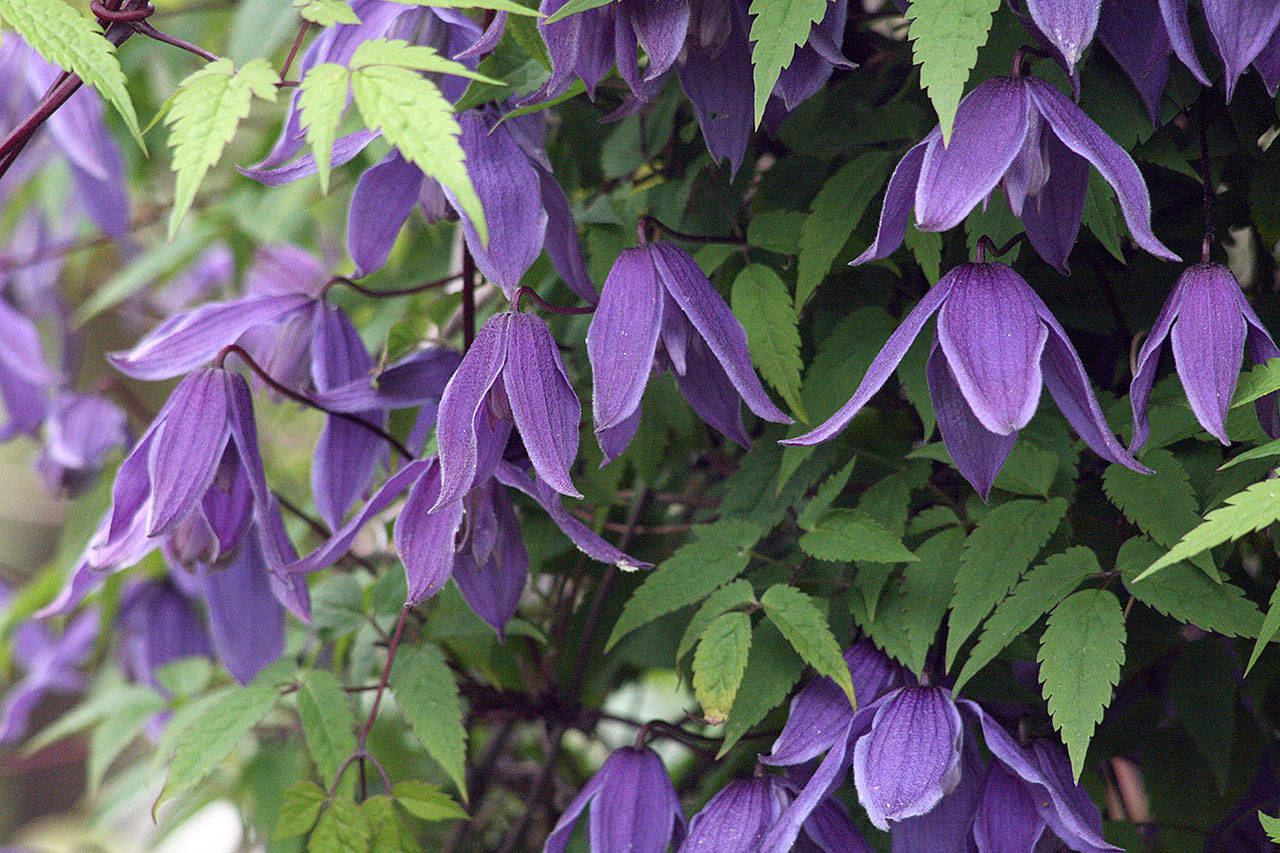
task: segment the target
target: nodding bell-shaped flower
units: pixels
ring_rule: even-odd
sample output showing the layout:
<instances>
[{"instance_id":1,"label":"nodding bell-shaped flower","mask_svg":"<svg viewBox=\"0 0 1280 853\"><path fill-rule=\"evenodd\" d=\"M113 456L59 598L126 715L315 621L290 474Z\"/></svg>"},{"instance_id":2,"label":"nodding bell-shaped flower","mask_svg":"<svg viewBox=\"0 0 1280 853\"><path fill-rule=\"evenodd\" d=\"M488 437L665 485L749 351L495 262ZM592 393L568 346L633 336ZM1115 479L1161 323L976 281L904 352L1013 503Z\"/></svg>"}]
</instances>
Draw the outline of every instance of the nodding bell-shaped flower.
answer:
<instances>
[{"instance_id":1,"label":"nodding bell-shaped flower","mask_svg":"<svg viewBox=\"0 0 1280 853\"><path fill-rule=\"evenodd\" d=\"M1092 40L1099 21L1101 0L1026 0L1027 10L1035 26L1046 41L1053 46L1070 73L1074 76L1076 64Z\"/></svg>"},{"instance_id":2,"label":"nodding bell-shaped flower","mask_svg":"<svg viewBox=\"0 0 1280 853\"><path fill-rule=\"evenodd\" d=\"M1200 424L1224 445L1230 444L1224 424L1241 367L1242 355L1247 353L1251 364L1260 364L1280 355L1275 342L1244 296L1233 274L1226 266L1204 263L1189 267L1177 281L1138 354L1130 392L1134 423L1133 450L1139 449L1151 434L1146 405L1154 382L1161 348L1168 338L1176 367L1192 410ZM1256 412L1265 431L1273 437L1280 437L1280 411L1277 407L1278 393L1269 394L1256 401Z\"/></svg>"},{"instance_id":3,"label":"nodding bell-shaped flower","mask_svg":"<svg viewBox=\"0 0 1280 853\"><path fill-rule=\"evenodd\" d=\"M636 853L664 853L673 839L678 845L684 835L685 817L667 771L658 755L647 747L622 747L611 754L597 773L571 802L553 829L544 846L544 853L563 853L582 810L589 806L588 836L592 853L613 853L618 850Z\"/></svg>"},{"instance_id":4,"label":"nodding bell-shaped flower","mask_svg":"<svg viewBox=\"0 0 1280 853\"><path fill-rule=\"evenodd\" d=\"M704 421L743 446L749 443L741 419L740 400L759 416L772 422L791 423L791 419L774 405L752 368L745 330L689 253L670 243L647 243L622 252L607 278L587 335L587 348L593 371L593 409L595 432L607 462L624 451L639 425L641 399L659 352L662 364L671 368L686 399Z\"/></svg>"},{"instance_id":5,"label":"nodding bell-shaped flower","mask_svg":"<svg viewBox=\"0 0 1280 853\"><path fill-rule=\"evenodd\" d=\"M1150 223L1150 198L1144 181L1132 158L1067 97L1040 79L1024 76L995 78L982 83L960 102L949 143L945 145L938 127L903 156L889 182L875 242L852 263L858 264L887 257L902 244L912 208L920 231L945 231L957 225L998 187L1003 186L1013 213L1021 217L1030 243L1047 263L1064 272L1080 226L1088 182L1088 168L1091 164L1114 189L1134 242L1159 258L1179 259L1154 236Z\"/></svg>"},{"instance_id":6,"label":"nodding bell-shaped flower","mask_svg":"<svg viewBox=\"0 0 1280 853\"><path fill-rule=\"evenodd\" d=\"M1085 368L1061 325L1024 279L1005 264L980 262L964 264L950 271L919 302L878 353L852 398L820 427L783 444L811 445L829 439L841 431L888 379L932 314L938 313L936 337L927 366L928 384L942 437L958 469L985 500L1022 427L1028 423L1038 407L1042 385L1047 387L1063 414L1088 445L1104 459L1149 474L1115 438L1090 387Z\"/></svg>"},{"instance_id":7,"label":"nodding bell-shaped flower","mask_svg":"<svg viewBox=\"0 0 1280 853\"><path fill-rule=\"evenodd\" d=\"M89 657L98 633L100 619L97 609L86 609L67 624L63 634L55 639L37 619L26 620L14 630L12 637L14 659L26 673L15 680L0 701L0 744L17 742L27 735L30 716L47 693L68 693L82 690L86 684L85 678L76 671ZM5 587L0 586L0 605L4 604Z\"/></svg>"}]
</instances>

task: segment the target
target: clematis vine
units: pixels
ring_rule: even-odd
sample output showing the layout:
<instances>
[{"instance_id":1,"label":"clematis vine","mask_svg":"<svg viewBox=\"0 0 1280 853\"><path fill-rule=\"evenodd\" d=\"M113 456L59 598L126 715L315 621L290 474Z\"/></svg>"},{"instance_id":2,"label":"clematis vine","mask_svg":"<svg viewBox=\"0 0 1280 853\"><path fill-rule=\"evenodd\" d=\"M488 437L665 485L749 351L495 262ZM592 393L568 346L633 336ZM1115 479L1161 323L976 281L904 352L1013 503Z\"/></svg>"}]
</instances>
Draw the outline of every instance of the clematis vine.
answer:
<instances>
[{"instance_id":1,"label":"clematis vine","mask_svg":"<svg viewBox=\"0 0 1280 853\"><path fill-rule=\"evenodd\" d=\"M886 382L932 314L938 313L936 336L926 368L928 384L942 437L960 472L985 500L1018 435L1037 410L1042 386L1046 386L1061 411L1085 442L1101 457L1140 472L1149 473L1115 437L1090 386L1084 366L1061 325L1027 283L1007 265L977 261L950 270L911 311L877 355L850 400L820 427L799 437L784 440L783 444L810 445L835 437Z\"/></svg>"},{"instance_id":2,"label":"clematis vine","mask_svg":"<svg viewBox=\"0 0 1280 853\"><path fill-rule=\"evenodd\" d=\"M53 693L71 693L83 690L87 682L77 670L88 659L98 633L100 620L99 613L93 609L86 609L68 622L61 636L55 638L39 620L27 620L17 627L12 638L14 657L25 673L9 686L0 702L0 744L20 741L27 734L31 715L44 696Z\"/></svg>"},{"instance_id":3,"label":"clematis vine","mask_svg":"<svg viewBox=\"0 0 1280 853\"><path fill-rule=\"evenodd\" d=\"M1145 181L1130 156L1060 91L1032 76L992 78L977 87L959 103L950 142L944 146L939 126L903 156L889 181L875 242L852 262L858 264L887 257L903 243L911 210L921 231L945 231L956 226L997 188L1002 186L1014 214L1021 217L1030 243L1047 263L1066 273L1068 257L1080 227L1088 181L1088 169L1091 164L1114 189L1126 223L1136 244L1160 258L1179 259L1155 237L1150 224L1150 201Z\"/></svg>"}]
</instances>

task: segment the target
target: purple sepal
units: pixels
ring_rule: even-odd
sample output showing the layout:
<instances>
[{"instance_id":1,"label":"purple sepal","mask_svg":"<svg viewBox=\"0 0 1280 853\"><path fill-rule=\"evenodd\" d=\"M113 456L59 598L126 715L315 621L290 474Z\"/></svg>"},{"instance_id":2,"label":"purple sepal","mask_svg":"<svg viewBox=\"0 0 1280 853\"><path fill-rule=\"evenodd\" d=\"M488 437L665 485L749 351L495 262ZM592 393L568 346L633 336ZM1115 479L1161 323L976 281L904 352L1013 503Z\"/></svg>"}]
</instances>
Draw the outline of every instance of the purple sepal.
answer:
<instances>
[{"instance_id":1,"label":"purple sepal","mask_svg":"<svg viewBox=\"0 0 1280 853\"><path fill-rule=\"evenodd\" d=\"M440 467L433 462L410 488L405 504L394 525L394 540L405 567L408 591L407 605L417 604L438 592L451 576L455 559L455 542L464 512L462 501L454 501L433 509L440 487Z\"/></svg>"},{"instance_id":2,"label":"purple sepal","mask_svg":"<svg viewBox=\"0 0 1280 853\"><path fill-rule=\"evenodd\" d=\"M1280 5L1272 0L1203 0L1204 14L1219 55L1224 63L1226 100L1230 101L1240 76L1259 55L1280 26Z\"/></svg>"},{"instance_id":3,"label":"purple sepal","mask_svg":"<svg viewBox=\"0 0 1280 853\"><path fill-rule=\"evenodd\" d=\"M280 657L284 649L284 612L272 592L265 558L255 537L248 537L235 557L226 566L212 567L199 562L196 567L202 595L208 611L210 634L216 656L239 683L247 684L265 667Z\"/></svg>"},{"instance_id":4,"label":"purple sepal","mask_svg":"<svg viewBox=\"0 0 1280 853\"><path fill-rule=\"evenodd\" d=\"M79 691L85 687L85 680L76 670L89 656L98 634L99 613L89 608L71 620L60 637L53 639L42 624L34 620L25 621L15 629L12 638L14 659L26 672L8 688L0 705L0 744L17 742L26 736L31 714L46 694Z\"/></svg>"},{"instance_id":5,"label":"purple sepal","mask_svg":"<svg viewBox=\"0 0 1280 853\"><path fill-rule=\"evenodd\" d=\"M468 515L469 539L458 552L452 575L472 609L504 638L506 625L516 612L528 578L529 560L519 523L510 498L505 489L496 487L496 480L474 490L465 501Z\"/></svg>"},{"instance_id":6,"label":"purple sepal","mask_svg":"<svg viewBox=\"0 0 1280 853\"><path fill-rule=\"evenodd\" d=\"M688 834L678 853L701 853L712 849L721 853L756 853L761 849L760 844L768 830L777 821L783 809L779 794L769 777L760 777L732 781L711 798L699 813L690 820Z\"/></svg>"},{"instance_id":7,"label":"purple sepal","mask_svg":"<svg viewBox=\"0 0 1280 853\"><path fill-rule=\"evenodd\" d=\"M746 8L736 4L732 4L728 16L731 30L727 39L718 51L689 48L685 63L677 65L677 74L697 116L708 150L716 161L727 160L733 174L742 165L754 126L754 87Z\"/></svg>"},{"instance_id":8,"label":"purple sepal","mask_svg":"<svg viewBox=\"0 0 1280 853\"><path fill-rule=\"evenodd\" d=\"M1001 762L991 762L973 822L972 834L978 853L1034 853L1047 825L1038 813L1030 792L1021 779L1013 775Z\"/></svg>"},{"instance_id":9,"label":"purple sepal","mask_svg":"<svg viewBox=\"0 0 1280 853\"><path fill-rule=\"evenodd\" d=\"M1168 33L1161 18L1155 17L1152 26L1135 26L1135 22L1153 18L1150 0L1108 0L1103 6L1098 28L1098 37L1102 44L1117 62L1138 91L1154 126L1159 124L1161 99L1169 73L1169 58L1173 52Z\"/></svg>"},{"instance_id":10,"label":"purple sepal","mask_svg":"<svg viewBox=\"0 0 1280 853\"><path fill-rule=\"evenodd\" d=\"M171 581L142 581L127 591L116 618L119 630L124 669L134 679L164 692L154 673L168 663L189 657L213 657L213 652L208 632L191 599L178 590Z\"/></svg>"},{"instance_id":11,"label":"purple sepal","mask_svg":"<svg viewBox=\"0 0 1280 853\"><path fill-rule=\"evenodd\" d=\"M1040 31L1062 55L1070 72L1074 73L1076 64L1092 40L1099 18L1101 0L1026 0L1028 11Z\"/></svg>"},{"instance_id":12,"label":"purple sepal","mask_svg":"<svg viewBox=\"0 0 1280 853\"><path fill-rule=\"evenodd\" d=\"M101 396L64 392L52 402L44 429L45 441L36 465L51 493L74 495L88 485L101 468L107 455L117 447L123 447L128 441L127 417L122 409Z\"/></svg>"},{"instance_id":13,"label":"purple sepal","mask_svg":"<svg viewBox=\"0 0 1280 853\"><path fill-rule=\"evenodd\" d=\"M399 232L418 201L424 177L420 169L403 158L397 149L392 149L381 162L366 170L359 178L352 196L347 221L348 251L355 264L355 276L362 277L381 268L389 256Z\"/></svg>"}]
</instances>

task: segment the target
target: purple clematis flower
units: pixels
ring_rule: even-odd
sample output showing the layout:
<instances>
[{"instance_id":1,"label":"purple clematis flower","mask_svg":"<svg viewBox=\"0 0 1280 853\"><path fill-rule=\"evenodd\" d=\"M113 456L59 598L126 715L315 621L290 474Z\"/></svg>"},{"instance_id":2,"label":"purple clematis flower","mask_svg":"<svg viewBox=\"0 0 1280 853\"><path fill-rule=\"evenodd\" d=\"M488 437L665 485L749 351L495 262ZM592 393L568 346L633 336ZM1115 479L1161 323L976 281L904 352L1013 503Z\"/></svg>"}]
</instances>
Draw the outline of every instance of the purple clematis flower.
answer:
<instances>
[{"instance_id":1,"label":"purple clematis flower","mask_svg":"<svg viewBox=\"0 0 1280 853\"><path fill-rule=\"evenodd\" d=\"M792 420L774 405L752 368L745 330L689 254L671 243L649 243L622 252L609 275L587 334L587 347L593 370L593 411L596 434L607 462L617 457L627 446L639 425L641 398L659 351L661 363L671 368L682 391L697 414L725 435L745 446L749 442L742 424L739 399L763 419L788 424Z\"/></svg>"},{"instance_id":2,"label":"purple clematis flower","mask_svg":"<svg viewBox=\"0 0 1280 853\"><path fill-rule=\"evenodd\" d=\"M1275 342L1244 296L1233 274L1225 266L1203 263L1188 268L1175 285L1138 354L1130 392L1134 423L1133 450L1140 448L1151 433L1146 406L1154 382L1162 344L1169 338L1176 368L1191 407L1201 425L1224 445L1230 444L1224 425L1241 367L1242 354L1246 351L1252 364L1260 364L1280 355ZM1277 408L1278 393L1269 394L1256 401L1256 411L1265 431L1273 437L1280 437L1280 412Z\"/></svg>"},{"instance_id":3,"label":"purple clematis flower","mask_svg":"<svg viewBox=\"0 0 1280 853\"><path fill-rule=\"evenodd\" d=\"M1091 389L1084 366L1063 329L1029 285L1010 268L1000 263L963 264L946 274L913 309L877 355L851 399L826 422L806 435L784 440L784 444L812 445L835 436L885 383L931 315L938 312L936 337L927 367L928 383L942 437L959 471L985 500L1020 431L1036 412L1043 383L1064 415L1089 446L1106 460L1149 474L1115 438Z\"/></svg>"},{"instance_id":4,"label":"purple clematis flower","mask_svg":"<svg viewBox=\"0 0 1280 853\"><path fill-rule=\"evenodd\" d=\"M35 465L50 492L57 495L74 495L89 485L102 466L108 454L117 447L124 447L129 439L126 415L117 405L99 396L64 391L52 404L45 425L45 442Z\"/></svg>"},{"instance_id":5,"label":"purple clematis flower","mask_svg":"<svg viewBox=\"0 0 1280 853\"><path fill-rule=\"evenodd\" d=\"M85 687L85 680L76 670L89 656L98 632L99 616L96 610L86 610L70 621L61 637L53 638L42 624L34 620L25 621L16 629L12 638L14 661L26 672L6 692L0 705L0 743L15 743L26 735L31 714L46 694L77 692Z\"/></svg>"},{"instance_id":6,"label":"purple clematis flower","mask_svg":"<svg viewBox=\"0 0 1280 853\"><path fill-rule=\"evenodd\" d=\"M1053 47L1070 74L1074 77L1076 64L1092 40L1099 21L1100 8L1103 0L1025 0L1027 11L1040 35Z\"/></svg>"},{"instance_id":7,"label":"purple clematis flower","mask_svg":"<svg viewBox=\"0 0 1280 853\"><path fill-rule=\"evenodd\" d=\"M1186 14L1186 4L1164 0L1109 0L1102 4L1098 33L1101 43L1115 59L1133 83L1150 115L1153 125L1159 123L1160 101L1168 77L1170 56L1176 55L1200 83L1209 87L1210 82L1196 55Z\"/></svg>"},{"instance_id":8,"label":"purple clematis flower","mask_svg":"<svg viewBox=\"0 0 1280 853\"><path fill-rule=\"evenodd\" d=\"M116 617L120 633L119 654L128 677L164 692L155 672L168 664L187 657L214 657L208 633L195 601L171 580L148 580L135 583L126 590Z\"/></svg>"},{"instance_id":9,"label":"purple clematis flower","mask_svg":"<svg viewBox=\"0 0 1280 853\"><path fill-rule=\"evenodd\" d=\"M647 747L624 747L612 752L598 772L583 788L565 810L543 846L544 853L563 853L574 825L584 809L589 807L588 834L592 853L611 853L625 850L634 853L664 853L673 839L678 845L684 835L685 817L666 769L658 755Z\"/></svg>"},{"instance_id":10,"label":"purple clematis flower","mask_svg":"<svg viewBox=\"0 0 1280 853\"><path fill-rule=\"evenodd\" d=\"M1159 258L1179 259L1152 234L1147 186L1131 157L1060 91L1034 77L1001 77L983 82L960 102L950 142L944 146L939 127L903 156L889 182L875 242L852 263L858 264L887 257L903 243L911 208L922 231L945 231L959 224L977 204L1002 185L1014 214L1020 216L1031 244L1046 262L1066 273L1068 255L1079 231L1088 181L1088 168L1091 164L1115 190L1124 218L1136 243Z\"/></svg>"}]
</instances>

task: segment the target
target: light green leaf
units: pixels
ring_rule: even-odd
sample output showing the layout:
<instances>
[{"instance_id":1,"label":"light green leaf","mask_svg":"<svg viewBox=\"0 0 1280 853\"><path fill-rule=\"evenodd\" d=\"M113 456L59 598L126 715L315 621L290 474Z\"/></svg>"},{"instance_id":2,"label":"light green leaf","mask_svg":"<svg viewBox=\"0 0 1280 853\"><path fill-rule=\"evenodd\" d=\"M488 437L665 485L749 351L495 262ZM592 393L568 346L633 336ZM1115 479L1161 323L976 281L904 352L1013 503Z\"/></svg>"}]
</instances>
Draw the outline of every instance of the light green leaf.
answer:
<instances>
[{"instance_id":1,"label":"light green leaf","mask_svg":"<svg viewBox=\"0 0 1280 853\"><path fill-rule=\"evenodd\" d=\"M357 106L369 129L381 129L388 142L398 148L403 156L450 191L484 242L488 243L488 232L483 209L466 169L464 152L458 140L461 130L453 116L452 107L435 85L411 68L379 64L355 67L360 51L374 42L363 42L353 58L352 89Z\"/></svg>"},{"instance_id":2,"label":"light green leaf","mask_svg":"<svg viewBox=\"0 0 1280 853\"><path fill-rule=\"evenodd\" d=\"M814 528L803 534L799 540L800 547L807 553L819 559L835 562L857 560L880 563L916 562L918 558L876 520L860 510L848 509L835 509L827 512Z\"/></svg>"},{"instance_id":3,"label":"light green leaf","mask_svg":"<svg viewBox=\"0 0 1280 853\"><path fill-rule=\"evenodd\" d=\"M956 680L953 690L958 693L967 681L993 659L1019 635L1031 628L1035 621L1058 605L1087 577L1102 571L1093 551L1083 546L1074 546L1061 553L1048 557L1045 562L1031 570L1014 588L1010 595L1000 603L985 624L980 638L970 654Z\"/></svg>"},{"instance_id":4,"label":"light green leaf","mask_svg":"<svg viewBox=\"0 0 1280 853\"><path fill-rule=\"evenodd\" d=\"M148 692L133 694L128 700L117 703L112 713L95 728L90 736L87 769L89 794L97 792L110 766L144 729L152 716L164 710L167 704L158 694Z\"/></svg>"},{"instance_id":5,"label":"light green leaf","mask_svg":"<svg viewBox=\"0 0 1280 853\"><path fill-rule=\"evenodd\" d=\"M1144 569L1161 550L1146 537L1135 537L1123 543L1116 557L1116 566L1128 591L1138 600L1179 621L1193 624L1202 629L1229 636L1258 637L1261 629L1263 617L1256 605L1245 597L1243 591L1229 582L1216 583L1185 562L1174 563L1157 574L1149 576Z\"/></svg>"},{"instance_id":6,"label":"light green leaf","mask_svg":"<svg viewBox=\"0 0 1280 853\"><path fill-rule=\"evenodd\" d=\"M331 170L332 150L337 134L338 125L346 108L349 89L349 71L342 66L332 63L321 63L310 69L300 82L298 104L301 111L301 121L314 154L322 193L327 195Z\"/></svg>"},{"instance_id":7,"label":"light green leaf","mask_svg":"<svg viewBox=\"0 0 1280 853\"><path fill-rule=\"evenodd\" d=\"M669 558L652 571L627 602L605 646L606 652L627 633L663 615L700 600L744 571L750 560L750 550L764 533L758 526L730 519L694 528L694 540L683 545Z\"/></svg>"},{"instance_id":8,"label":"light green leaf","mask_svg":"<svg viewBox=\"0 0 1280 853\"><path fill-rule=\"evenodd\" d=\"M1075 778L1079 777L1093 732L1111 699L1113 686L1118 682L1126 635L1122 608L1114 595L1106 590L1084 590L1072 594L1053 610L1042 638L1038 657L1040 677L1049 712L1068 750Z\"/></svg>"},{"instance_id":9,"label":"light green leaf","mask_svg":"<svg viewBox=\"0 0 1280 853\"><path fill-rule=\"evenodd\" d=\"M563 19L571 15L597 8L608 4L613 0L570 0L557 11L543 20L543 25L550 24Z\"/></svg>"},{"instance_id":10,"label":"light green leaf","mask_svg":"<svg viewBox=\"0 0 1280 853\"><path fill-rule=\"evenodd\" d=\"M254 96L269 101L275 101L277 75L267 60L259 58L251 61L237 72L229 59L218 59L186 78L161 111L170 130L168 145L173 151L172 170L176 173L175 196L168 226L170 240L190 208L200 184L208 171L220 158L225 147L234 136L239 124L248 114Z\"/></svg>"},{"instance_id":11,"label":"light green leaf","mask_svg":"<svg viewBox=\"0 0 1280 853\"><path fill-rule=\"evenodd\" d=\"M465 769L467 732L463 724L463 714L454 677L439 648L433 645L415 646L402 646L397 653L388 682L402 715L426 750L453 780L465 802L466 796Z\"/></svg>"},{"instance_id":12,"label":"light green leaf","mask_svg":"<svg viewBox=\"0 0 1280 853\"><path fill-rule=\"evenodd\" d=\"M1137 579L1141 580L1152 573L1218 545L1264 527L1280 519L1280 480L1268 479L1254 484L1243 491L1226 499L1226 505L1210 512L1202 523L1185 534L1175 546L1149 566Z\"/></svg>"},{"instance_id":13,"label":"light green leaf","mask_svg":"<svg viewBox=\"0 0 1280 853\"><path fill-rule=\"evenodd\" d=\"M298 708L307 745L319 775L327 789L332 785L334 774L340 766L356 749L352 706L338 679L328 670L314 670L306 675L297 693ZM344 779L340 792L346 792L354 779Z\"/></svg>"},{"instance_id":14,"label":"light green leaf","mask_svg":"<svg viewBox=\"0 0 1280 853\"><path fill-rule=\"evenodd\" d=\"M1047 502L1027 499L1013 500L994 508L978 524L967 540L956 583L949 626L946 660L949 670L964 642L993 608L1009 591L1062 521L1067 509L1067 502L1061 497Z\"/></svg>"},{"instance_id":15,"label":"light green leaf","mask_svg":"<svg viewBox=\"0 0 1280 853\"><path fill-rule=\"evenodd\" d=\"M992 22L992 16L1000 4L1000 0L914 0L907 13L911 21L909 36L912 42L914 62L921 67L920 82L927 91L938 115L944 143L948 144L959 102L969 75L976 63L979 49L985 44Z\"/></svg>"},{"instance_id":16,"label":"light green leaf","mask_svg":"<svg viewBox=\"0 0 1280 853\"><path fill-rule=\"evenodd\" d=\"M77 328L100 313L113 307L144 288L153 285L157 280L188 264L215 236L215 230L205 223L199 223L194 227L186 228L172 241L158 241L109 278L78 306L72 322Z\"/></svg>"},{"instance_id":17,"label":"light green leaf","mask_svg":"<svg viewBox=\"0 0 1280 853\"><path fill-rule=\"evenodd\" d=\"M1280 438L1250 449L1235 456L1220 466L1218 470L1223 470L1233 467L1238 464L1253 460L1280 456Z\"/></svg>"},{"instance_id":18,"label":"light green leaf","mask_svg":"<svg viewBox=\"0 0 1280 853\"><path fill-rule=\"evenodd\" d=\"M116 57L114 45L105 38L94 20L87 17L62 0L0 0L0 16L16 31L46 60L75 74L113 105L142 149L146 150L132 102L126 89L126 78Z\"/></svg>"},{"instance_id":19,"label":"light green leaf","mask_svg":"<svg viewBox=\"0 0 1280 853\"><path fill-rule=\"evenodd\" d=\"M1260 822L1269 839L1273 842L1280 843L1280 817L1274 817L1259 811L1258 816Z\"/></svg>"},{"instance_id":20,"label":"light green leaf","mask_svg":"<svg viewBox=\"0 0 1280 853\"><path fill-rule=\"evenodd\" d=\"M120 707L141 706L159 697L151 688L131 684L117 683L99 687L86 694L86 701L75 707L46 727L24 744L23 755L31 755L71 735L84 730L112 716Z\"/></svg>"},{"instance_id":21,"label":"light green leaf","mask_svg":"<svg viewBox=\"0 0 1280 853\"><path fill-rule=\"evenodd\" d=\"M873 152L856 157L827 179L810 206L810 212L801 229L795 304L798 313L803 309L814 292L831 270L832 265L849 239L869 205L883 187L891 155L884 152Z\"/></svg>"},{"instance_id":22,"label":"light green leaf","mask_svg":"<svg viewBox=\"0 0 1280 853\"><path fill-rule=\"evenodd\" d=\"M812 26L822 20L827 10L827 0L752 0L750 9L753 19L749 38L753 42L752 57L755 98L755 125L759 125L781 70L790 65L797 47L807 43Z\"/></svg>"},{"instance_id":23,"label":"light green leaf","mask_svg":"<svg viewBox=\"0 0 1280 853\"><path fill-rule=\"evenodd\" d=\"M322 27L331 27L337 24L357 24L361 23L360 19L351 7L341 0L294 0L293 6L299 10L299 14L303 19L314 23Z\"/></svg>"},{"instance_id":24,"label":"light green leaf","mask_svg":"<svg viewBox=\"0 0 1280 853\"><path fill-rule=\"evenodd\" d=\"M395 802L390 795L381 794L367 798L359 807L372 834L369 849L373 853L420 853L423 847L406 825L402 816L394 807Z\"/></svg>"},{"instance_id":25,"label":"light green leaf","mask_svg":"<svg viewBox=\"0 0 1280 853\"><path fill-rule=\"evenodd\" d=\"M760 264L751 264L744 268L734 281L731 300L733 312L746 329L752 361L766 381L780 393L793 413L802 420L806 420L800 396L800 338L796 316L786 284L771 268Z\"/></svg>"},{"instance_id":26,"label":"light green leaf","mask_svg":"<svg viewBox=\"0 0 1280 853\"><path fill-rule=\"evenodd\" d=\"M804 669L804 663L772 622L762 619L754 630L746 668L725 728L724 737L717 759L722 758L750 729L784 701Z\"/></svg>"},{"instance_id":27,"label":"light green leaf","mask_svg":"<svg viewBox=\"0 0 1280 853\"><path fill-rule=\"evenodd\" d=\"M754 602L754 592L750 581L739 579L725 585L710 594L696 612L686 628L679 645L676 656L677 664L690 651L711 622L717 617L726 611L749 604Z\"/></svg>"},{"instance_id":28,"label":"light green leaf","mask_svg":"<svg viewBox=\"0 0 1280 853\"><path fill-rule=\"evenodd\" d=\"M373 832L363 811L353 800L337 799L324 811L309 840L308 850L312 853L371 853Z\"/></svg>"},{"instance_id":29,"label":"light green leaf","mask_svg":"<svg viewBox=\"0 0 1280 853\"><path fill-rule=\"evenodd\" d=\"M349 65L352 71L380 66L388 66L463 77L491 85L502 86L504 82L470 69L463 64L442 56L433 48L423 45L416 45L400 39L379 38L362 41L352 55Z\"/></svg>"},{"instance_id":30,"label":"light green leaf","mask_svg":"<svg viewBox=\"0 0 1280 853\"><path fill-rule=\"evenodd\" d=\"M856 456L848 461L840 470L830 475L822 484L813 497L798 514L797 524L806 531L814 529L820 520L844 489L848 482L856 462Z\"/></svg>"},{"instance_id":31,"label":"light green leaf","mask_svg":"<svg viewBox=\"0 0 1280 853\"><path fill-rule=\"evenodd\" d=\"M768 589L761 599L761 605L766 615L790 643L803 660L814 668L819 674L832 678L848 697L852 707L856 709L857 703L849 671L838 644L829 627L825 616L811 597L789 585L777 584Z\"/></svg>"},{"instance_id":32,"label":"light green leaf","mask_svg":"<svg viewBox=\"0 0 1280 853\"><path fill-rule=\"evenodd\" d=\"M1266 645L1272 641L1280 629L1280 584L1273 591L1267 610L1245 670L1246 676L1261 654Z\"/></svg>"},{"instance_id":33,"label":"light green leaf","mask_svg":"<svg viewBox=\"0 0 1280 853\"><path fill-rule=\"evenodd\" d=\"M291 838L306 834L315 823L326 800L326 792L310 780L300 780L284 791L273 839L280 840Z\"/></svg>"},{"instance_id":34,"label":"light green leaf","mask_svg":"<svg viewBox=\"0 0 1280 853\"><path fill-rule=\"evenodd\" d=\"M1231 404L1231 409L1246 405L1280 389L1280 358L1273 358L1262 364L1256 366L1240 375Z\"/></svg>"},{"instance_id":35,"label":"light green leaf","mask_svg":"<svg viewBox=\"0 0 1280 853\"><path fill-rule=\"evenodd\" d=\"M484 9L526 16L542 16L538 10L511 0L389 0L393 2L408 5L442 8Z\"/></svg>"},{"instance_id":36,"label":"light green leaf","mask_svg":"<svg viewBox=\"0 0 1280 853\"><path fill-rule=\"evenodd\" d=\"M407 780L393 784L393 798L411 814L423 821L438 821L470 818L455 800L437 787L418 780Z\"/></svg>"},{"instance_id":37,"label":"light green leaf","mask_svg":"<svg viewBox=\"0 0 1280 853\"><path fill-rule=\"evenodd\" d=\"M714 619L701 635L693 660L693 685L696 697L703 709L703 715L709 724L715 725L723 722L732 706L746 667L751 639L751 621L748 614L734 611L723 613Z\"/></svg>"}]
</instances>

